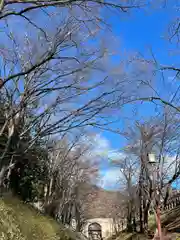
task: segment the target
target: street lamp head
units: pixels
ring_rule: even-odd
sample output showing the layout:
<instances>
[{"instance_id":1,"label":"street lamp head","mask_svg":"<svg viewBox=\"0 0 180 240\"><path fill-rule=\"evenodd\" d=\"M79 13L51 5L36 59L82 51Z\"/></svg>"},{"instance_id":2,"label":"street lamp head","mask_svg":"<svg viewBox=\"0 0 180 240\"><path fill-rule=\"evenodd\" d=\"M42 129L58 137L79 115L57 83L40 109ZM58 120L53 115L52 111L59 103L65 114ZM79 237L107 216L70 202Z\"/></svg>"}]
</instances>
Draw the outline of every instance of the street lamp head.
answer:
<instances>
[{"instance_id":1,"label":"street lamp head","mask_svg":"<svg viewBox=\"0 0 180 240\"><path fill-rule=\"evenodd\" d=\"M155 153L154 155L154 153L150 153L149 155L148 153L148 157L149 163L154 164L152 163L156 163Z\"/></svg>"}]
</instances>

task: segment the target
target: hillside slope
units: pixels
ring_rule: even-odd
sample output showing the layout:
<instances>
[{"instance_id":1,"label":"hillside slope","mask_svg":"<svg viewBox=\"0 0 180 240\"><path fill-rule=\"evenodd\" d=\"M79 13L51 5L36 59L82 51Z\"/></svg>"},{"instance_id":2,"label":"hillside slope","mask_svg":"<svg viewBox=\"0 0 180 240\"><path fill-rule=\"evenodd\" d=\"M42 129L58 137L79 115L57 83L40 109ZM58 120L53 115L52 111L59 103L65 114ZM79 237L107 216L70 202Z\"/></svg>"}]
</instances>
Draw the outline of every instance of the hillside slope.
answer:
<instances>
[{"instance_id":1,"label":"hillside slope","mask_svg":"<svg viewBox=\"0 0 180 240\"><path fill-rule=\"evenodd\" d=\"M3 240L41 240L39 239L46 240L74 240L78 238L75 233L68 230L61 226L53 220L45 216L43 216L35 210L30 206L21 202L18 199L7 197L0 200L0 239Z\"/></svg>"},{"instance_id":2,"label":"hillside slope","mask_svg":"<svg viewBox=\"0 0 180 240\"><path fill-rule=\"evenodd\" d=\"M166 227L169 231L178 232L179 234L180 230L180 206L175 207L174 209L165 211L162 215L162 225Z\"/></svg>"},{"instance_id":3,"label":"hillside slope","mask_svg":"<svg viewBox=\"0 0 180 240\"><path fill-rule=\"evenodd\" d=\"M122 201L126 198L123 194L118 191L109 191L97 186L88 184L84 184L81 188L82 194L82 199L85 199L84 204L84 210L85 216L87 219L96 218L107 218L116 216L119 213L122 217L122 209L124 209L123 205L122 207Z\"/></svg>"},{"instance_id":4,"label":"hillside slope","mask_svg":"<svg viewBox=\"0 0 180 240\"><path fill-rule=\"evenodd\" d=\"M169 232L172 236L172 239L175 239L180 240L180 206L178 206L173 209L165 211L161 214L161 223L163 228L165 227ZM119 234L119 235L115 240L147 240L147 238L144 234L130 233L123 232ZM156 223L154 215L151 215L149 219L149 228L151 232L154 232L156 228ZM109 240L113 240L112 238L109 238ZM151 237L150 239L152 239Z\"/></svg>"}]
</instances>

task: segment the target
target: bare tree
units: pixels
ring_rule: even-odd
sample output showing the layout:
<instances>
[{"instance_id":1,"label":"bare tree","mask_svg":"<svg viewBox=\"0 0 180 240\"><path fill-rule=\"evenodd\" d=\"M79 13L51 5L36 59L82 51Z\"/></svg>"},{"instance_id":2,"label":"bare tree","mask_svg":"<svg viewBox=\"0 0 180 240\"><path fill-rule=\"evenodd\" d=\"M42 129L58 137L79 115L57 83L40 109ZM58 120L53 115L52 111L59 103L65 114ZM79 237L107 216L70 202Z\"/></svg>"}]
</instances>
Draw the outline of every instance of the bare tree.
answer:
<instances>
[{"instance_id":1,"label":"bare tree","mask_svg":"<svg viewBox=\"0 0 180 240\"><path fill-rule=\"evenodd\" d=\"M148 227L148 215L151 205L154 209L154 211L162 205L162 200L166 201L168 197L168 189L171 188L171 184L179 177L179 147L178 143L179 135L179 125L176 116L168 108L163 114L144 123L136 124L136 129L130 129L126 135L129 136L129 144L126 148L126 155L129 156L129 154L136 156L135 159L139 159L136 163L139 169L138 176L136 180L136 186L138 186L139 196L139 215L140 221L141 231L147 231ZM155 153L156 162L152 164L150 161L149 157L151 153ZM128 171L128 168L124 166L123 173L127 169L129 174L133 171Z\"/></svg>"},{"instance_id":2,"label":"bare tree","mask_svg":"<svg viewBox=\"0 0 180 240\"><path fill-rule=\"evenodd\" d=\"M1 156L2 180L7 169L10 165L10 160L5 160L11 144L16 144L28 134L32 135L23 151L27 151L38 139L47 137L51 135L62 133L86 126L95 126L97 122L97 116L104 112L113 102L109 101L112 95L117 92L124 91L119 88L120 84L118 83L110 90L106 90L106 84L109 84L109 79L105 75L100 79L89 82L88 79L94 72L98 71L98 63L103 55L103 52L92 52L87 55L81 51L80 56L76 43L76 34L80 26L69 19L65 23L55 31L54 35L49 35L48 41L45 36L40 35L41 39L36 47L36 42L32 41L28 38L25 39L25 50L20 48L21 45L10 30L7 34L7 39L12 40L12 58L7 54L3 54L4 69L3 75L7 75L3 82L4 86L1 90L4 97L4 122L1 129L1 136L7 128L8 129L7 144ZM101 123L98 119L98 125L107 124L102 118ZM42 47L38 47L39 43Z\"/></svg>"},{"instance_id":3,"label":"bare tree","mask_svg":"<svg viewBox=\"0 0 180 240\"><path fill-rule=\"evenodd\" d=\"M88 146L81 139L82 135L76 137L72 143L68 143L67 138L64 138L51 149L50 148L49 162L47 162L47 168L49 169L49 173L47 177L47 182L45 188L45 199L44 206L46 211L52 216L60 220L64 223L70 225L72 220L75 219L77 224L77 229L79 232L85 220L84 210L85 198L82 194L87 194L82 191L83 184L87 183L90 184L91 180L96 177L97 171L97 167L93 159L89 159L87 152L89 151Z\"/></svg>"},{"instance_id":4,"label":"bare tree","mask_svg":"<svg viewBox=\"0 0 180 240\"><path fill-rule=\"evenodd\" d=\"M46 9L49 7L74 7L78 7L84 9L88 12L91 8L93 6L98 6L98 5L110 7L117 8L124 12L126 12L128 9L133 8L139 7L139 3L137 4L135 3L131 5L127 3L124 4L124 1L119 1L116 3L109 1L104 2L104 1L95 0L91 1L87 0L83 2L70 0L64 1L38 1L35 3L31 1L28 1L24 3L23 1L7 1L7 2L3 0L2 2L1 0L1 10L2 14L1 19L5 18L5 17L13 15L18 16L25 18L24 15L29 12L34 11L38 9ZM20 10L18 11L14 10L11 6L16 4L20 4L19 5Z\"/></svg>"},{"instance_id":5,"label":"bare tree","mask_svg":"<svg viewBox=\"0 0 180 240\"><path fill-rule=\"evenodd\" d=\"M179 64L177 60L179 56L179 44L180 24L179 13L180 9L177 1L171 2L165 0L163 1L158 1L154 4L152 2L152 9L150 6L148 10L153 11L155 6L156 9L163 7L165 11L169 11L173 10L173 13L168 25L168 27L163 33L164 36L167 36L164 39L168 47L165 51L169 54L175 58L171 57L171 62L166 62L166 59L160 60L158 58L158 53L154 52L151 46L149 50L150 58L143 57L143 53L138 53L138 55L134 56L131 62L135 73L133 78L132 83L138 87L129 101L136 101L139 103L145 102L149 102L153 104L158 108L160 106L165 106L171 108L179 115L180 111L179 101L180 97L179 81L180 75L180 68ZM161 35L162 33L158 33Z\"/></svg>"},{"instance_id":6,"label":"bare tree","mask_svg":"<svg viewBox=\"0 0 180 240\"><path fill-rule=\"evenodd\" d=\"M114 165L120 169L120 173L119 180L121 183L121 190L124 194L126 200L126 204L127 212L126 210L127 224L127 230L131 232L134 230L136 231L137 208L137 190L138 174L139 174L138 170L139 166L139 162L137 158L125 150L123 154L124 156L118 160L113 160L113 165Z\"/></svg>"}]
</instances>

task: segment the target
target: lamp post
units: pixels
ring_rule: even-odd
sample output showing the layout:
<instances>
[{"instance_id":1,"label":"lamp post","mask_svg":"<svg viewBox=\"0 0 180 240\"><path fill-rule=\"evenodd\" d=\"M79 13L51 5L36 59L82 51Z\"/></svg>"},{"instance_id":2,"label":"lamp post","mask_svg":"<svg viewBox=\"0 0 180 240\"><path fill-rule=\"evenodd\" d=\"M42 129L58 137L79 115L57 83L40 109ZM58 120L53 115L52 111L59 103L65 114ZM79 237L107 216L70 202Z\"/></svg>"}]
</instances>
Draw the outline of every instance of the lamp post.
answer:
<instances>
[{"instance_id":1,"label":"lamp post","mask_svg":"<svg viewBox=\"0 0 180 240\"><path fill-rule=\"evenodd\" d=\"M159 238L161 240L162 238L161 220L160 217L160 195L158 187L158 182L159 176L158 169L156 167L156 158L154 153L150 153L149 155L148 153L148 158L150 169L151 174L151 178L153 185L153 189L155 196L155 202L154 206L155 210L155 214L157 226ZM156 203L156 199L157 197L157 201Z\"/></svg>"},{"instance_id":2,"label":"lamp post","mask_svg":"<svg viewBox=\"0 0 180 240\"><path fill-rule=\"evenodd\" d=\"M156 160L155 155L154 153L150 153L149 155L148 153L148 160L150 171L151 176L150 176L153 183L153 189L157 188L156 187L157 177L156 164Z\"/></svg>"}]
</instances>

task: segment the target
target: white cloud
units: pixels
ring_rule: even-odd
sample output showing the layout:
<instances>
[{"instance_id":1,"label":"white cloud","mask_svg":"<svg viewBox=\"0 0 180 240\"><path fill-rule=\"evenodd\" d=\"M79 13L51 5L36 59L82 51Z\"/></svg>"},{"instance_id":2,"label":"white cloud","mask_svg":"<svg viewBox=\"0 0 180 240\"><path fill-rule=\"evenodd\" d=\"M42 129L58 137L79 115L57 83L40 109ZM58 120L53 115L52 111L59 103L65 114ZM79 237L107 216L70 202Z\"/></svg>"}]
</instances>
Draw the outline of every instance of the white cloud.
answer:
<instances>
[{"instance_id":1,"label":"white cloud","mask_svg":"<svg viewBox=\"0 0 180 240\"><path fill-rule=\"evenodd\" d=\"M110 142L104 137L100 134L95 134L93 135L87 136L85 137L84 142L88 145L90 149L89 148L89 153L91 156L92 157L99 157L108 156L108 152L111 151Z\"/></svg>"},{"instance_id":2,"label":"white cloud","mask_svg":"<svg viewBox=\"0 0 180 240\"><path fill-rule=\"evenodd\" d=\"M100 134L93 134L95 135L86 136L85 140L86 144L90 145L89 157L92 159L96 159L96 161L101 161L105 159L110 161L111 163L111 160L115 160L124 159L125 155L117 150L112 148L109 140ZM99 179L98 185L103 188L108 189L118 189L120 185L120 180L121 173L118 167L111 167L111 165L105 161L106 163L106 169L99 169L100 176Z\"/></svg>"},{"instance_id":3,"label":"white cloud","mask_svg":"<svg viewBox=\"0 0 180 240\"><path fill-rule=\"evenodd\" d=\"M94 150L89 152L92 158L93 157L97 159L98 157L100 161L105 158L110 161L113 160L117 160L122 159L125 157L124 154L115 149L112 148L110 143L109 140L100 134L96 134L96 135L87 136L86 141L88 141L90 145L91 143L91 149ZM109 189L117 189L119 185L119 180L121 173L119 169L115 167L110 167L110 166L105 169L100 169L100 176L98 185L104 188Z\"/></svg>"},{"instance_id":4,"label":"white cloud","mask_svg":"<svg viewBox=\"0 0 180 240\"><path fill-rule=\"evenodd\" d=\"M104 153L108 154L108 153L110 150L110 142L104 137L100 134L97 134L94 139L94 144L95 150L94 148L96 154L102 155Z\"/></svg>"},{"instance_id":5,"label":"white cloud","mask_svg":"<svg viewBox=\"0 0 180 240\"><path fill-rule=\"evenodd\" d=\"M120 152L119 151L115 149L116 150L112 150L108 152L108 156L109 160L118 160L126 158L125 157L124 153Z\"/></svg>"},{"instance_id":6,"label":"white cloud","mask_svg":"<svg viewBox=\"0 0 180 240\"><path fill-rule=\"evenodd\" d=\"M93 149L93 155L99 156L102 157L107 157L107 159L112 160L117 160L123 158L124 158L124 154L120 152L116 149L114 149L112 148L109 140L100 134L96 134L96 135L91 136L86 139L91 145Z\"/></svg>"},{"instance_id":7,"label":"white cloud","mask_svg":"<svg viewBox=\"0 0 180 240\"><path fill-rule=\"evenodd\" d=\"M119 186L120 170L117 168L110 168L106 170L101 172L102 177L101 178L99 184L102 188L109 189L117 189Z\"/></svg>"}]
</instances>

